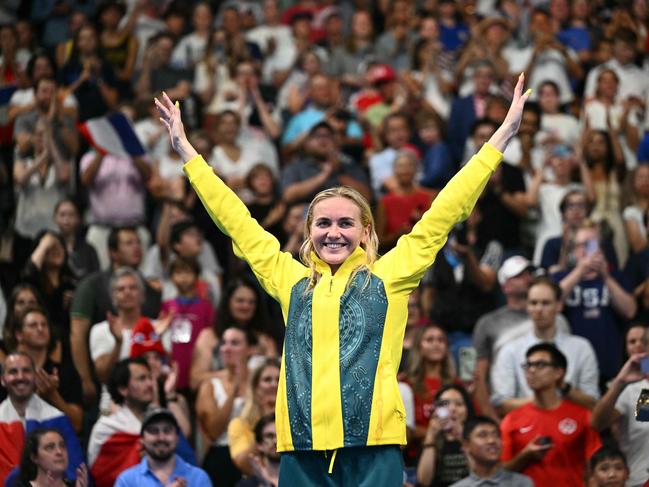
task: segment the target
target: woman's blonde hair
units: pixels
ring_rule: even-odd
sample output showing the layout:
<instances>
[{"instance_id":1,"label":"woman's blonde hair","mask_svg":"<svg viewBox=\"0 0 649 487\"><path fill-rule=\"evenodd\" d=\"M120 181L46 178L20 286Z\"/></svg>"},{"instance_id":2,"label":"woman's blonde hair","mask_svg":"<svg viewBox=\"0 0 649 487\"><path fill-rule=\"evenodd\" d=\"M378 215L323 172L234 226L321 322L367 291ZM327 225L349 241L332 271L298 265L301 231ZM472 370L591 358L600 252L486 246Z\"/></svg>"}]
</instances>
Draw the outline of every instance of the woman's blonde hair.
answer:
<instances>
[{"instance_id":1,"label":"woman's blonde hair","mask_svg":"<svg viewBox=\"0 0 649 487\"><path fill-rule=\"evenodd\" d=\"M346 198L352 202L359 208L361 216L361 223L364 229L369 227L369 238L360 244L366 254L366 262L354 270L349 280L350 283L360 270L370 267L378 258L378 237L376 232L374 219L369 205L365 198L356 190L346 186L340 186L321 191L314 197L307 210L304 232L304 241L300 249L300 259L306 266L310 268L310 283L309 288L313 288L317 282L320 276L316 269L315 264L311 255L315 250L310 233L310 229L313 222L313 215L315 206L319 203L327 199L338 197Z\"/></svg>"},{"instance_id":2,"label":"woman's blonde hair","mask_svg":"<svg viewBox=\"0 0 649 487\"><path fill-rule=\"evenodd\" d=\"M411 384L415 395L422 395L426 394L425 375L426 370L425 363L425 359L421 352L421 344L425 333L431 329L435 329L441 331L444 337L446 344L446 352L444 357L441 361L440 380L442 385L451 384L456 378L456 371L452 355L451 355L447 333L442 327L436 324L427 324L418 329L413 340L413 345L408 358L407 377Z\"/></svg>"}]
</instances>

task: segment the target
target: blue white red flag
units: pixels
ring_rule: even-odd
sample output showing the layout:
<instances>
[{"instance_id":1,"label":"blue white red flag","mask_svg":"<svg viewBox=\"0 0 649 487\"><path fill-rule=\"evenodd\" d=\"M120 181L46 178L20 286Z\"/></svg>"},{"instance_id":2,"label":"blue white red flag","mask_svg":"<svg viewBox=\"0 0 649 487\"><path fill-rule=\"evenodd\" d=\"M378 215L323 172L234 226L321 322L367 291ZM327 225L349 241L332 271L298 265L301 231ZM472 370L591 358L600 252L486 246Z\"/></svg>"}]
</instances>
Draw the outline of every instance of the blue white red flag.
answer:
<instances>
[{"instance_id":1,"label":"blue white red flag","mask_svg":"<svg viewBox=\"0 0 649 487\"><path fill-rule=\"evenodd\" d=\"M102 154L110 154L123 157L135 157L145 155L145 150L138 138L130 121L124 114L118 112L106 116L90 119L79 125L79 131L89 143L91 145Z\"/></svg>"}]
</instances>

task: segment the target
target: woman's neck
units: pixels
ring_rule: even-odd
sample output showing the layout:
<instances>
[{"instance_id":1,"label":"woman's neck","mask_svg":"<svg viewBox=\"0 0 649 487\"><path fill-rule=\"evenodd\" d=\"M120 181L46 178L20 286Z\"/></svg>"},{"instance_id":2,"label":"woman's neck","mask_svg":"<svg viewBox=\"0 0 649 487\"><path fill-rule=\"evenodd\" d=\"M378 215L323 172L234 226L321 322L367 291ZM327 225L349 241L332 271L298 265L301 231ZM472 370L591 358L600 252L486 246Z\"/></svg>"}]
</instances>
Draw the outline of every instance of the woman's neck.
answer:
<instances>
[{"instance_id":1,"label":"woman's neck","mask_svg":"<svg viewBox=\"0 0 649 487\"><path fill-rule=\"evenodd\" d=\"M31 482L34 487L65 487L63 476L64 472L57 474L50 472L45 472L39 469L37 475L36 479Z\"/></svg>"},{"instance_id":2,"label":"woman's neck","mask_svg":"<svg viewBox=\"0 0 649 487\"><path fill-rule=\"evenodd\" d=\"M441 378L442 368L441 363L437 362L430 362L426 361L424 366L425 368L425 377Z\"/></svg>"},{"instance_id":3,"label":"woman's neck","mask_svg":"<svg viewBox=\"0 0 649 487\"><path fill-rule=\"evenodd\" d=\"M255 195L256 203L265 205L272 204L274 199L272 193L267 193L269 194L257 194Z\"/></svg>"}]
</instances>

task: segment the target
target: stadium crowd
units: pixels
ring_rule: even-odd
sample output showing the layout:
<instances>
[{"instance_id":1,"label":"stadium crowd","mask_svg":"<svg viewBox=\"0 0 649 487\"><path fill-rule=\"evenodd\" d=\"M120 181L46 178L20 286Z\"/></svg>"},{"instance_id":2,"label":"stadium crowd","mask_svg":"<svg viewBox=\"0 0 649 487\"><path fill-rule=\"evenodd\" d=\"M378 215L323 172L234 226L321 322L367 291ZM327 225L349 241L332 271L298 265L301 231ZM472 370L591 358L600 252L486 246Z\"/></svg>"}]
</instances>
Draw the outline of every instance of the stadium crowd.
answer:
<instances>
[{"instance_id":1,"label":"stadium crowd","mask_svg":"<svg viewBox=\"0 0 649 487\"><path fill-rule=\"evenodd\" d=\"M649 410L649 369L643 366L649 347L649 0L224 0L8 0L0 5L0 307L2 382L0 389L0 483L9 486L277 486L279 472L274 417L284 334L284 317L209 217L187 181L152 101L163 92L180 104L191 142L287 253L300 255L307 203L322 189L345 184L371 201L383 254L414 226L442 188L504 121L517 77L522 71L532 92L518 132L467 221L455 228L410 300L399 377L408 434L404 454L404 486L649 486L649 424L635 419ZM145 154L98 150L86 123L120 113L128 120Z\"/></svg>"}]
</instances>

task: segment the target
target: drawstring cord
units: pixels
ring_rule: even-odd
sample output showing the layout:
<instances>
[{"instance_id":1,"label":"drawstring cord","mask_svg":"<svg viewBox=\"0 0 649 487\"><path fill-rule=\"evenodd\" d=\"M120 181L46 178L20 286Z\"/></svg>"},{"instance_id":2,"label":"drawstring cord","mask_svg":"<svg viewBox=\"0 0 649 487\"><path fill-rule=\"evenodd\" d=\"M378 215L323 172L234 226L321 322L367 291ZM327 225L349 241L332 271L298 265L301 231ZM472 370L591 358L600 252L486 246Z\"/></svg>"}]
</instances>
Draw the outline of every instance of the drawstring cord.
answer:
<instances>
[{"instance_id":1,"label":"drawstring cord","mask_svg":"<svg viewBox=\"0 0 649 487\"><path fill-rule=\"evenodd\" d=\"M332 455L328 471L328 474L332 474L334 463L337 454L337 450L333 450L333 455ZM325 455L326 457L326 454Z\"/></svg>"}]
</instances>

